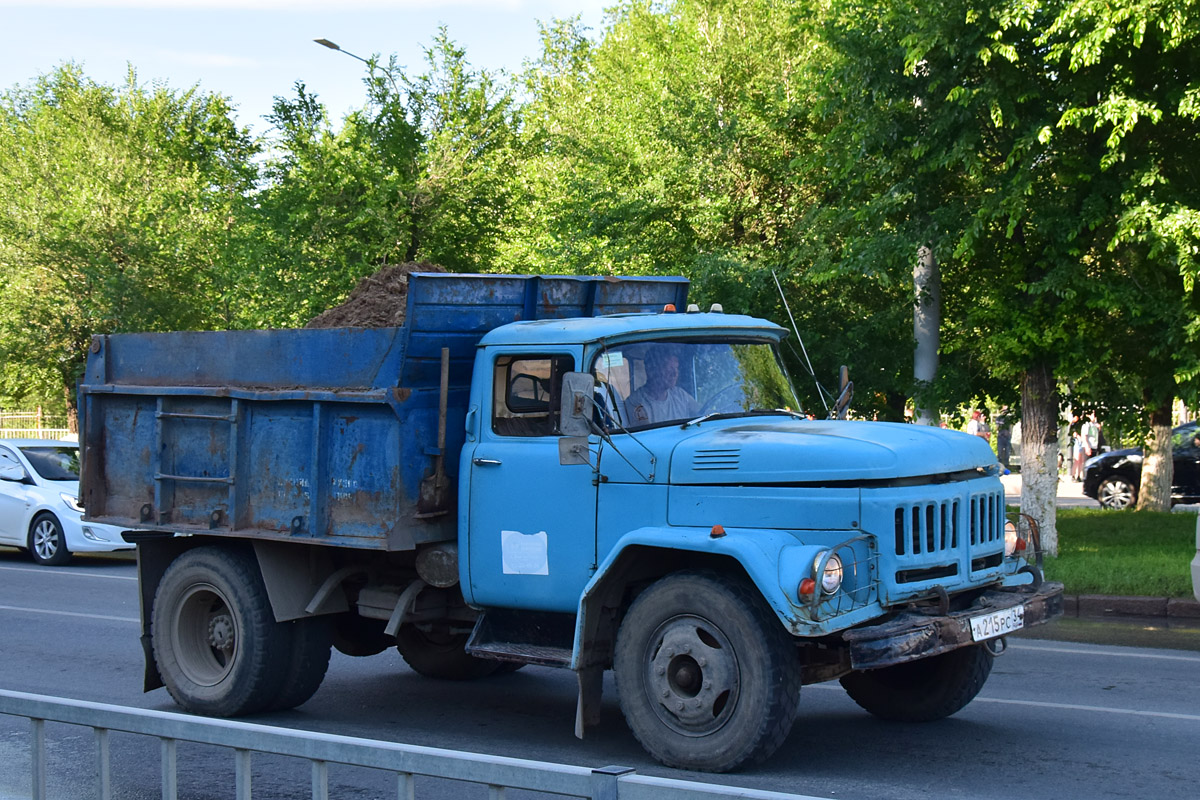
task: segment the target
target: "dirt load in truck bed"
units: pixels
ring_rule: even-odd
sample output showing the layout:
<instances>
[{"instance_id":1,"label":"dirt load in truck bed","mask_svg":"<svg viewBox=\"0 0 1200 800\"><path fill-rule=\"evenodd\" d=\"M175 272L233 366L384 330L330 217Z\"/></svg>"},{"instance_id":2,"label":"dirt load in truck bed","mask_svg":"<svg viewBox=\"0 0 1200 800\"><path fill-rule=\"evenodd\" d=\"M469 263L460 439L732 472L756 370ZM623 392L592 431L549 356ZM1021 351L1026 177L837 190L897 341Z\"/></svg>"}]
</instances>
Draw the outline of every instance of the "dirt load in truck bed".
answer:
<instances>
[{"instance_id":1,"label":"dirt load in truck bed","mask_svg":"<svg viewBox=\"0 0 1200 800\"><path fill-rule=\"evenodd\" d=\"M407 262L403 264L386 266L375 273L362 279L344 302L319 314L306 324L305 328L369 327L401 327L405 322L408 275L414 272L447 272L443 267L428 263Z\"/></svg>"}]
</instances>

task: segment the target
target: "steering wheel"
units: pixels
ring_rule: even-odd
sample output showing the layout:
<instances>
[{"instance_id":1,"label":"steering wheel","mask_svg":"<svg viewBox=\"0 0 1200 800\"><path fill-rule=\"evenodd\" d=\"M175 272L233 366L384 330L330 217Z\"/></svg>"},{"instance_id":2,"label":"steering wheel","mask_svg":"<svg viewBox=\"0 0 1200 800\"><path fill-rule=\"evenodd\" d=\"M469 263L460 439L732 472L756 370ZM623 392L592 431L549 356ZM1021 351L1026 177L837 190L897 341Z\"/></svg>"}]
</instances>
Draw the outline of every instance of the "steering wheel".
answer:
<instances>
[{"instance_id":1,"label":"steering wheel","mask_svg":"<svg viewBox=\"0 0 1200 800\"><path fill-rule=\"evenodd\" d=\"M742 383L734 381L726 385L709 397L699 410L700 415L722 411L721 407L725 405L733 397L725 397L733 392L737 392L742 393ZM740 406L737 410L741 410Z\"/></svg>"}]
</instances>

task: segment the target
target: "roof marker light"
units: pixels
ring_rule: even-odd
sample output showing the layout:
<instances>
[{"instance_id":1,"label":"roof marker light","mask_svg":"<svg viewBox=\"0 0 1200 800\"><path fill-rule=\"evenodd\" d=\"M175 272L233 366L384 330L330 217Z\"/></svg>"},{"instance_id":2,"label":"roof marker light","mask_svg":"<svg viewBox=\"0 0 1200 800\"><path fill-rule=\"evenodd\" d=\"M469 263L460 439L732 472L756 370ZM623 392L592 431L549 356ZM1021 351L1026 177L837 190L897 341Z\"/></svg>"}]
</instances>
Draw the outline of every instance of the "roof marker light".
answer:
<instances>
[{"instance_id":1,"label":"roof marker light","mask_svg":"<svg viewBox=\"0 0 1200 800\"><path fill-rule=\"evenodd\" d=\"M724 312L722 304L718 303L713 303L710 308L710 313L722 313Z\"/></svg>"},{"instance_id":2,"label":"roof marker light","mask_svg":"<svg viewBox=\"0 0 1200 800\"><path fill-rule=\"evenodd\" d=\"M672 313L676 312L676 307L673 303L669 303L663 306L663 313Z\"/></svg>"},{"instance_id":3,"label":"roof marker light","mask_svg":"<svg viewBox=\"0 0 1200 800\"><path fill-rule=\"evenodd\" d=\"M692 303L687 306L687 313L698 313L700 309L699 308L698 304Z\"/></svg>"}]
</instances>

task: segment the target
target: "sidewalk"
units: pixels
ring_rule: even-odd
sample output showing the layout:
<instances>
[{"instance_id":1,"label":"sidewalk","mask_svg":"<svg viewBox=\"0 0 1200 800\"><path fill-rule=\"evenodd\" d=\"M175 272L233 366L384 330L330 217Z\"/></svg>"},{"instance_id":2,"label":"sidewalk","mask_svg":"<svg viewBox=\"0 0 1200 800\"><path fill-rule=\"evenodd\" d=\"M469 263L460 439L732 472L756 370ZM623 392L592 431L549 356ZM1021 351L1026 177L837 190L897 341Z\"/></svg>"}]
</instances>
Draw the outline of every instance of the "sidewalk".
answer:
<instances>
[{"instance_id":1,"label":"sidewalk","mask_svg":"<svg viewBox=\"0 0 1200 800\"><path fill-rule=\"evenodd\" d=\"M1165 617L1183 622L1200 624L1200 603L1190 598L1132 597L1097 595L1064 596L1064 616L1096 619L1138 617ZM1063 477L1058 484L1057 507L1082 507L1100 509L1099 502L1082 494L1082 484ZM1019 506L1021 493L1021 477L1019 473L1000 476L1006 492L1006 503L1011 506ZM1176 506L1175 511L1196 511L1196 506Z\"/></svg>"},{"instance_id":2,"label":"sidewalk","mask_svg":"<svg viewBox=\"0 0 1200 800\"><path fill-rule=\"evenodd\" d=\"M1082 492L1082 483L1072 481L1068 478L1061 478L1058 485L1057 506L1062 507L1081 507L1100 508L1099 503L1094 499L1084 496ZM1014 472L1008 475L1002 475L1001 479L1005 489L1006 501L1009 505L1020 505L1020 500L1022 483L1020 473Z\"/></svg>"}]
</instances>

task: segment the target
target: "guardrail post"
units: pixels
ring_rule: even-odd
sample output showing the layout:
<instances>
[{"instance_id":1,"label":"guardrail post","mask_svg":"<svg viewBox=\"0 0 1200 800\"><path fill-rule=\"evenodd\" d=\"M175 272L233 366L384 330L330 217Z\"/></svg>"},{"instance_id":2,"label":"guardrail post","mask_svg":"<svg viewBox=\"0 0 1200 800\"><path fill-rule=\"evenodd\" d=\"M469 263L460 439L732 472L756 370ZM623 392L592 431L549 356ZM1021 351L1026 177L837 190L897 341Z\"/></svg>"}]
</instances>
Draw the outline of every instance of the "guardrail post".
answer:
<instances>
[{"instance_id":1,"label":"guardrail post","mask_svg":"<svg viewBox=\"0 0 1200 800\"><path fill-rule=\"evenodd\" d=\"M592 789L591 800L617 800L619 792L618 781L621 776L631 774L636 771L632 768L611 765L606 767L592 770Z\"/></svg>"},{"instance_id":2,"label":"guardrail post","mask_svg":"<svg viewBox=\"0 0 1200 800\"><path fill-rule=\"evenodd\" d=\"M328 765L326 761L314 759L312 762L312 800L329 800L328 781Z\"/></svg>"},{"instance_id":3,"label":"guardrail post","mask_svg":"<svg viewBox=\"0 0 1200 800\"><path fill-rule=\"evenodd\" d=\"M161 742L162 796L163 800L177 800L178 795L177 774L177 740L164 737Z\"/></svg>"},{"instance_id":4,"label":"guardrail post","mask_svg":"<svg viewBox=\"0 0 1200 800\"><path fill-rule=\"evenodd\" d=\"M31 718L31 791L33 800L46 800L47 763L45 745L45 719Z\"/></svg>"},{"instance_id":5,"label":"guardrail post","mask_svg":"<svg viewBox=\"0 0 1200 800\"><path fill-rule=\"evenodd\" d=\"M235 747L235 782L236 788L235 795L238 800L251 800L252 789L251 770L251 751Z\"/></svg>"},{"instance_id":6,"label":"guardrail post","mask_svg":"<svg viewBox=\"0 0 1200 800\"><path fill-rule=\"evenodd\" d=\"M398 800L415 800L415 786L414 775L411 773L402 772L397 774L397 794Z\"/></svg>"},{"instance_id":7,"label":"guardrail post","mask_svg":"<svg viewBox=\"0 0 1200 800\"><path fill-rule=\"evenodd\" d=\"M97 750L97 787L100 800L111 800L111 777L109 731L103 728L94 728Z\"/></svg>"}]
</instances>

